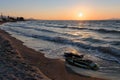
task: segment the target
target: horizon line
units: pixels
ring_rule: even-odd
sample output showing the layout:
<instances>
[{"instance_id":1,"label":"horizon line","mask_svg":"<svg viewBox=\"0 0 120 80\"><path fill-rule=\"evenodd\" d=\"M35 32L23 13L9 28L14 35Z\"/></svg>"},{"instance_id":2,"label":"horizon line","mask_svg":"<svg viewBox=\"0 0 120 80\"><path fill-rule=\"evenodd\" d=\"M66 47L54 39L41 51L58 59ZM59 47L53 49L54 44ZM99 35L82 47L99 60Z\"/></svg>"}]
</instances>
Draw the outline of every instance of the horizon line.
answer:
<instances>
[{"instance_id":1,"label":"horizon line","mask_svg":"<svg viewBox=\"0 0 120 80\"><path fill-rule=\"evenodd\" d=\"M74 20L70 19L72 20L65 19L67 20L63 19L64 20L60 19L33 19L35 18L31 19L32 20L46 20L51 21L49 20L54 21L54 20L59 21L99 21L112 20L120 20L120 19L97 19L91 20L93 19L89 20L78 20L72 19ZM28 19L29 21L29 18Z\"/></svg>"}]
</instances>

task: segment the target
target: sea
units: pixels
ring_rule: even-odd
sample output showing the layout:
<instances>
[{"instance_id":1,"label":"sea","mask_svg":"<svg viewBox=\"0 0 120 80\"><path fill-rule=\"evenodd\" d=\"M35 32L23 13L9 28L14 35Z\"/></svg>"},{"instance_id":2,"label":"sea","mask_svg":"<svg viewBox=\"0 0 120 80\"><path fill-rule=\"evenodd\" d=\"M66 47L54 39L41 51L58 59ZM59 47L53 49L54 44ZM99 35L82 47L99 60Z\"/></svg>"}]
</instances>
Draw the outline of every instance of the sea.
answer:
<instances>
[{"instance_id":1,"label":"sea","mask_svg":"<svg viewBox=\"0 0 120 80\"><path fill-rule=\"evenodd\" d=\"M101 70L96 71L84 70L83 71L81 74L83 73L88 75L89 76L98 77L102 77L113 80L119 80L120 76L120 20L105 20L89 21L69 20L30 20L32 21L14 22L9 22L2 25L0 25L0 29L4 30L10 34L14 37L22 41L24 45L25 45L37 51L44 53L45 57L47 57L53 59L57 59L64 60L64 56L63 56L65 52L69 52L76 53L81 55L82 53L85 57L85 59L89 59L93 61L99 65L100 69ZM79 70L73 66L69 66L71 65L67 66L73 69L74 70L75 68L78 72Z\"/></svg>"}]
</instances>

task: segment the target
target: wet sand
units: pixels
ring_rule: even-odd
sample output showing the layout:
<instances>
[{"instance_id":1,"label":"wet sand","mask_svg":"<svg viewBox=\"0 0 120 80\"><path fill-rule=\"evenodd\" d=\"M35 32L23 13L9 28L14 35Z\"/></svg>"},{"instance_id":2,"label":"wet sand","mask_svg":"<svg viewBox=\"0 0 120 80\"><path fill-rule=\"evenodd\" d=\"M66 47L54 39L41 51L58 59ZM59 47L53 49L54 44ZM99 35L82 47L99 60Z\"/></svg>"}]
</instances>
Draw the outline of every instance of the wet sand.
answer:
<instances>
[{"instance_id":1,"label":"wet sand","mask_svg":"<svg viewBox=\"0 0 120 80\"><path fill-rule=\"evenodd\" d=\"M55 59L51 59L44 57L44 54L40 52L38 52L34 50L23 45L23 43L15 38L10 36L8 33L2 30L0 30L0 36L1 36L5 39L9 41L13 48L19 53L26 63L27 63L40 69L39 70L43 75L44 73L44 76L49 78L53 80L104 80L99 78L88 77L78 74L75 73L71 70L65 66L65 63L63 61Z\"/></svg>"}]
</instances>

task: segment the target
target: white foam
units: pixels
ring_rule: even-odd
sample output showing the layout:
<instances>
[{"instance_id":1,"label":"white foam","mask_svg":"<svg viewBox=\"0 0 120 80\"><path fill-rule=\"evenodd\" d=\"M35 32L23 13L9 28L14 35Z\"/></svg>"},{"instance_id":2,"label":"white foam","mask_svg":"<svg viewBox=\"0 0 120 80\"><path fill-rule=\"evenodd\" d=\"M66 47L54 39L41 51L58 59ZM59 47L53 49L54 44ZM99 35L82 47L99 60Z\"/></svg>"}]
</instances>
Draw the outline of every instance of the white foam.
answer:
<instances>
[{"instance_id":1,"label":"white foam","mask_svg":"<svg viewBox=\"0 0 120 80\"><path fill-rule=\"evenodd\" d=\"M120 79L119 79L120 75L119 73L115 74L109 73L101 73L103 72L89 70L80 68L70 65L66 63L66 66L75 72L82 75L87 76L99 78L107 79L111 80L120 80Z\"/></svg>"}]
</instances>

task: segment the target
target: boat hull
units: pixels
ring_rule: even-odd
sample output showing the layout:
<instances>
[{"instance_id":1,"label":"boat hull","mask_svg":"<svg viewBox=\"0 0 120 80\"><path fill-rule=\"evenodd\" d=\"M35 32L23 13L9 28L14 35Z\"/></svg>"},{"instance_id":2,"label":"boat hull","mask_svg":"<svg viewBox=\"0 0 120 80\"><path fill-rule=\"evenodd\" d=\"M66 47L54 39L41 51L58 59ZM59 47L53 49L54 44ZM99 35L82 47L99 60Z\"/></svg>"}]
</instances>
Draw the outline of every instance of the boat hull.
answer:
<instances>
[{"instance_id":1,"label":"boat hull","mask_svg":"<svg viewBox=\"0 0 120 80\"><path fill-rule=\"evenodd\" d=\"M70 58L66 58L66 62L70 64L71 65L82 68L87 69L98 70L99 69L97 65L95 63L94 66L90 66L92 65L90 63L86 63L84 60L74 61L74 60Z\"/></svg>"}]
</instances>

